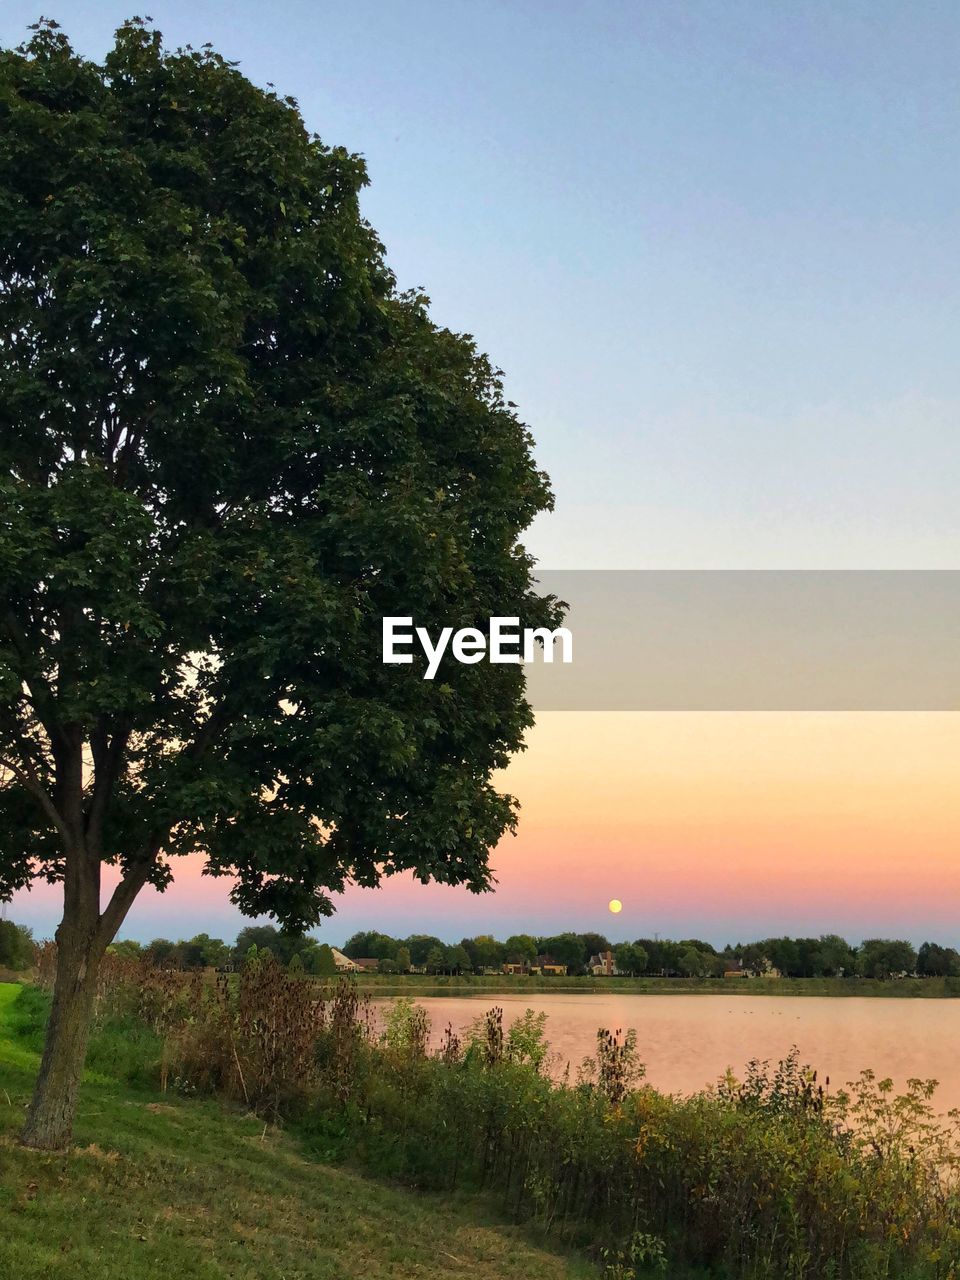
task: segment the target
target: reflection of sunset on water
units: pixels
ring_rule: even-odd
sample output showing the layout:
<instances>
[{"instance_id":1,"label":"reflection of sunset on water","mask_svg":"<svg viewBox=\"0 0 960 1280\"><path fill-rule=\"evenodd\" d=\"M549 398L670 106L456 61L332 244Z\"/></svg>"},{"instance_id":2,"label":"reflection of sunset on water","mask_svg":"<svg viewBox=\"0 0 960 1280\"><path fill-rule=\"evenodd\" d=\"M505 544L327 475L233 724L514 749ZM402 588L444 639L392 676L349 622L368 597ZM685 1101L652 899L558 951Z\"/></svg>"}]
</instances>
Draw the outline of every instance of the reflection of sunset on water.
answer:
<instances>
[{"instance_id":1,"label":"reflection of sunset on water","mask_svg":"<svg viewBox=\"0 0 960 1280\"><path fill-rule=\"evenodd\" d=\"M638 1054L646 1069L645 1081L666 1092L692 1093L714 1084L728 1067L740 1078L749 1059L782 1061L796 1045L802 1063L816 1069L821 1082L829 1078L834 1093L869 1067L881 1078L890 1076L897 1089L904 1089L910 1077L938 1079L935 1106L941 1113L960 1105L960 1002L947 1000L703 995L551 994L532 993L418 999L430 1014L433 1040L438 1044L448 1023L460 1033L480 1014L495 1005L503 1007L505 1027L527 1008L547 1013L545 1033L553 1051L552 1072L559 1077L569 1063L572 1076L583 1059L594 1052L598 1027L638 1030Z\"/></svg>"}]
</instances>

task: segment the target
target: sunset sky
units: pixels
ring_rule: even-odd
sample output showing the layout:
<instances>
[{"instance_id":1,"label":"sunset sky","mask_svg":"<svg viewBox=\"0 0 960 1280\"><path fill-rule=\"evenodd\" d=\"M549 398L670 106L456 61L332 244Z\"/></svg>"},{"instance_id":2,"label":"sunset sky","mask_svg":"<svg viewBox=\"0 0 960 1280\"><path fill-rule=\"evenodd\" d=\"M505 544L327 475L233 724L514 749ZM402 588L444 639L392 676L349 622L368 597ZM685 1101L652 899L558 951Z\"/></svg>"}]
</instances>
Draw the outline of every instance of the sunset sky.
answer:
<instances>
[{"instance_id":1,"label":"sunset sky","mask_svg":"<svg viewBox=\"0 0 960 1280\"><path fill-rule=\"evenodd\" d=\"M170 44L212 42L254 79L297 97L309 127L367 157L372 183L364 202L403 287L423 285L439 321L472 334L506 372L507 390L537 438L537 458L553 477L558 509L538 522L528 540L546 568L957 568L960 542L960 366L955 349L960 280L955 227L960 197L960 8L942 3L671 3L358 3L336 6L278 0L267 28L262 4L153 1L150 12ZM400 880L377 892L351 891L321 936L338 943L359 927L461 934L608 927L614 937L691 934L719 943L781 932L842 932L853 941L877 933L960 943L960 716L951 714L597 713L544 713L504 784L522 800L520 833L493 853L499 890L483 898ZM129 918L127 936L233 935L243 922L227 904L225 887L187 866L164 899L146 894ZM130 4L96 0L51 9L81 50L100 58ZM41 886L15 899L10 914L48 935L57 921L57 894ZM7 0L0 11L2 39L15 43L38 14L34 2ZM605 909L614 895L625 904L616 922Z\"/></svg>"}]
</instances>

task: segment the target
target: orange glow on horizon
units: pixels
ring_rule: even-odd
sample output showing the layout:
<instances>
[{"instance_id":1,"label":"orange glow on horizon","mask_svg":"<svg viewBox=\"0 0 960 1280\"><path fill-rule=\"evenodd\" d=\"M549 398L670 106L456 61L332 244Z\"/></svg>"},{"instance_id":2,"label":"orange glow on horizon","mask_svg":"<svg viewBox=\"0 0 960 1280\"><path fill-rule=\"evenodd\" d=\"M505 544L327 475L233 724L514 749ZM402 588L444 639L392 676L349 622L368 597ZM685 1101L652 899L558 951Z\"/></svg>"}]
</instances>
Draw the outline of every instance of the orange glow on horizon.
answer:
<instances>
[{"instance_id":1,"label":"orange glow on horizon","mask_svg":"<svg viewBox=\"0 0 960 1280\"><path fill-rule=\"evenodd\" d=\"M615 915L618 937L650 936L692 918L713 920L722 935L728 920L751 920L762 937L771 919L807 921L812 930L828 918L853 936L904 920L954 930L951 904L960 893L960 716L950 713L791 714L781 713L552 713L542 715L523 752L497 782L521 801L519 834L502 842L491 854L497 893L479 896L398 876L378 891L349 889L330 928L339 938L341 921L407 932L454 914L473 932L548 931L547 921L573 928L609 923L614 900L624 905ZM208 920L212 933L229 913L227 881L202 876L199 858L175 861L175 884L161 902L150 890L135 910L157 918L157 933L176 933L179 909ZM60 890L39 886L21 902L47 901Z\"/></svg>"}]
</instances>

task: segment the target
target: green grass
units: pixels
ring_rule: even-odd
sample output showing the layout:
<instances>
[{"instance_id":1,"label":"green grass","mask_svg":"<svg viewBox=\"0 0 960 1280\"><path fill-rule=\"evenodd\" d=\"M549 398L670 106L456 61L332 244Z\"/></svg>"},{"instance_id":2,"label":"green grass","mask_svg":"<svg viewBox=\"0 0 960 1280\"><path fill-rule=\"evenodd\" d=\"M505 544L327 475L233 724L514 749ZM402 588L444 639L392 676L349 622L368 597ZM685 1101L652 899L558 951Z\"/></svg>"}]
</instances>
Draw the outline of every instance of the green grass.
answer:
<instances>
[{"instance_id":1,"label":"green grass","mask_svg":"<svg viewBox=\"0 0 960 1280\"><path fill-rule=\"evenodd\" d=\"M37 1054L30 1049L15 1041L11 1033L11 1025L14 1006L23 989L19 984L0 983L0 1074L4 1073L6 1068L31 1071L36 1071Z\"/></svg>"},{"instance_id":2,"label":"green grass","mask_svg":"<svg viewBox=\"0 0 960 1280\"><path fill-rule=\"evenodd\" d=\"M157 1095L106 1076L103 1062L85 1078L73 1149L65 1155L39 1154L15 1143L37 1067L36 1047L18 1024L19 985L0 984L0 1276L26 1280L55 1280L87 1276L102 1280L375 1280L552 1280L593 1277L599 1273L585 1261L539 1247L521 1232L499 1223L479 1201L452 1204L402 1190L306 1160L291 1137L251 1116L230 1112L215 1102Z\"/></svg>"}]
</instances>

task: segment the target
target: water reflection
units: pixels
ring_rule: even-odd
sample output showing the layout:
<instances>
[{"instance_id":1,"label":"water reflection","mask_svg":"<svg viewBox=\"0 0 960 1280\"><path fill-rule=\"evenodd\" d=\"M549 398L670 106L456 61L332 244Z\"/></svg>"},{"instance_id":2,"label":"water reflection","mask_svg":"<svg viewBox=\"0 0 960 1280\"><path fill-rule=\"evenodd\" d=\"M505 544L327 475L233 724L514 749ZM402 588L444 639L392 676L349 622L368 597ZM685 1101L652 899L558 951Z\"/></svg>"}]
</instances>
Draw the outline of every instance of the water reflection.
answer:
<instances>
[{"instance_id":1,"label":"water reflection","mask_svg":"<svg viewBox=\"0 0 960 1280\"><path fill-rule=\"evenodd\" d=\"M439 1042L448 1023L458 1032L494 1004L503 1008L505 1026L527 1007L548 1013L546 1034L558 1056L557 1071L570 1062L574 1071L582 1059L593 1051L597 1029L635 1027L648 1082L665 1091L690 1093L712 1083L730 1066L739 1075L750 1058L782 1059L797 1044L802 1061L813 1066L836 1087L857 1076L866 1067L904 1087L909 1077L936 1078L941 1082L935 1098L938 1111L960 1106L960 1000L698 995L562 994L516 994L418 998L430 1015L434 1045Z\"/></svg>"}]
</instances>

